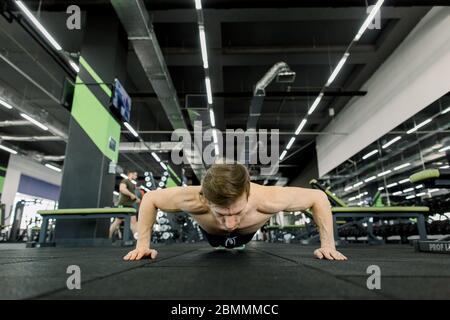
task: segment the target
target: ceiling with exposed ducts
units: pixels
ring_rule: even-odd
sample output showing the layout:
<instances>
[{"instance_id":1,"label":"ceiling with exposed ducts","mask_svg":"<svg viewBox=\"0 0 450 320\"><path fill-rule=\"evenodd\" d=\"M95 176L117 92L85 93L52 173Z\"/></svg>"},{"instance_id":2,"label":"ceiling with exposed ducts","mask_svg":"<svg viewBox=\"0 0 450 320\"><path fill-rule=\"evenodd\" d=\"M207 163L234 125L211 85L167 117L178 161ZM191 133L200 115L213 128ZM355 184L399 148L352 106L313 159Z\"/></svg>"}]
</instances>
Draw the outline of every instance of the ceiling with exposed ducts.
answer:
<instances>
[{"instance_id":1,"label":"ceiling with exposed ducts","mask_svg":"<svg viewBox=\"0 0 450 320\"><path fill-rule=\"evenodd\" d=\"M280 152L286 146L350 44L367 16L366 1L231 1L212 0L203 2L203 16L210 65L209 70L217 129L246 129L255 85L275 63L284 62L296 73L295 82L289 83L271 82L265 89L266 94L257 123L257 129L279 130ZM362 38L350 48L348 60L335 80L325 91L323 98L281 163L277 177L288 183L297 177L302 168L315 161L315 139L318 135L343 134L338 132L326 132L326 127L350 100L366 94L362 86L420 21L433 5L439 5L441 1L386 1L381 11L380 28L366 31ZM32 37L17 24L0 17L0 94L13 91L17 103L27 105L38 112L48 114L53 122L68 132L70 112L60 104L66 73ZM205 94L205 77L199 39L198 18L193 1L169 0L144 1L176 92L185 122L192 129L191 97ZM128 49L126 88L133 100L131 123L144 141L157 145L170 141L173 128L131 44ZM0 108L0 139L9 145L43 156L63 156L65 151L64 137L42 138L51 134L25 121L17 111ZM69 32L58 27L66 18L65 9L72 1L25 1L32 10L40 9L40 20L58 40L67 52L78 52L83 40L83 30ZM120 153L119 164L124 168L133 167L141 171L162 171L146 150L139 152L135 150ZM84 13L105 10L105 14L113 12L109 1L77 1ZM262 182L258 166L251 166L255 181ZM134 141L124 128L122 142ZM190 168L186 166L186 175L196 182ZM169 152L161 152L160 159L169 160ZM268 184L275 184L277 180L268 180ZM54 161L60 166L64 161Z\"/></svg>"}]
</instances>

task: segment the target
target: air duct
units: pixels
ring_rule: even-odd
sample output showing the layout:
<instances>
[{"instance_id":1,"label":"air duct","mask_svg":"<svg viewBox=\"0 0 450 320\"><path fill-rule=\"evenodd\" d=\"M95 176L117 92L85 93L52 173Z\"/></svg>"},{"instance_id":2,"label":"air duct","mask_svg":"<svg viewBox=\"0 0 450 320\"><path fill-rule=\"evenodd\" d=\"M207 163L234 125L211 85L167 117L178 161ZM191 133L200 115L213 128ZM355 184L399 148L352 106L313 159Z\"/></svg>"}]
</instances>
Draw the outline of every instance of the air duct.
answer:
<instances>
[{"instance_id":1,"label":"air duct","mask_svg":"<svg viewBox=\"0 0 450 320\"><path fill-rule=\"evenodd\" d=\"M110 0L128 35L128 39L132 44L135 52L172 126L174 130L179 129L188 130L181 111L176 91L173 84L166 64L143 1L141 0L126 1L118 0ZM198 179L202 178L204 168L201 155L194 143L193 154L184 152L190 162L192 168ZM192 160L197 158L197 162Z\"/></svg>"}]
</instances>

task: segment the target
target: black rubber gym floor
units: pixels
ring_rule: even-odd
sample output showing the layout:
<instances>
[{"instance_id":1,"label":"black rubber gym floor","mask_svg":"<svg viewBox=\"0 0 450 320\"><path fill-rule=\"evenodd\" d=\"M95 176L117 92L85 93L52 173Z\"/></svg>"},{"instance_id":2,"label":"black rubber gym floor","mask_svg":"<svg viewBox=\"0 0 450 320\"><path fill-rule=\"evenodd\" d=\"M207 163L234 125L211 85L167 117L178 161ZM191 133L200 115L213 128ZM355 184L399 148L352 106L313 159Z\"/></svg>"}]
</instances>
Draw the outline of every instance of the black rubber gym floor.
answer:
<instances>
[{"instance_id":1,"label":"black rubber gym floor","mask_svg":"<svg viewBox=\"0 0 450 320\"><path fill-rule=\"evenodd\" d=\"M56 248L0 250L0 299L215 299L435 299L450 299L450 260L448 255L421 253L415 253L413 247L406 245L392 245L376 246L354 245L340 249L350 259L345 262L320 261L312 257L313 247L290 244L275 244L252 242L243 252L233 251L216 251L205 243L176 245L154 246L161 253L156 261L123 262L122 257L130 248ZM81 290L67 290L66 281L69 276L66 272L68 265L78 265L81 269ZM378 265L381 271L381 290L368 290L366 283L369 276L366 272L369 265Z\"/></svg>"}]
</instances>

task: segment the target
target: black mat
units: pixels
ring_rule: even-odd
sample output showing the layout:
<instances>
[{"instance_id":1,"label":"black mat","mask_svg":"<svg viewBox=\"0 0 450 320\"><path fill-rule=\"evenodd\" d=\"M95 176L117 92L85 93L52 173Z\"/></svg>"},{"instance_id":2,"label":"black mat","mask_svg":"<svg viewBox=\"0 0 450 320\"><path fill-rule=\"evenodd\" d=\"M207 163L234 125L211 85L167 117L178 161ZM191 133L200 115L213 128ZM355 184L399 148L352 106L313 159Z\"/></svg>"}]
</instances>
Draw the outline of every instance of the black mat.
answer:
<instances>
[{"instance_id":1,"label":"black mat","mask_svg":"<svg viewBox=\"0 0 450 320\"><path fill-rule=\"evenodd\" d=\"M160 254L156 261L123 262L122 257L130 248L54 248L11 250L0 250L0 299L102 299L106 298L125 299L347 299L450 299L450 260L447 255L416 253L409 245L351 246L340 249L350 260L345 262L322 261L312 258L314 247L254 242L249 245L245 251L217 251L204 244L158 246ZM81 267L81 290L68 290L66 284L69 275L65 272L70 264ZM367 268L372 265L380 266L381 273L381 290L371 290L367 289Z\"/></svg>"}]
</instances>

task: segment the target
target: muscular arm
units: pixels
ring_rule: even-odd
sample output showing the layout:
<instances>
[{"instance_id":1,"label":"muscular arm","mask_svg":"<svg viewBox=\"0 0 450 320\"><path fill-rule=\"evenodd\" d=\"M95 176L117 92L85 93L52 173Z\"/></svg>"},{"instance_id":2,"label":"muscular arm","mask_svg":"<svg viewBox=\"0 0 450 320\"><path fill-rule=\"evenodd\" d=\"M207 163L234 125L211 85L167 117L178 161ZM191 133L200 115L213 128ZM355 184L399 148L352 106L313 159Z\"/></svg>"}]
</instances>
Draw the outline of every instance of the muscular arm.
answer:
<instances>
[{"instance_id":1,"label":"muscular arm","mask_svg":"<svg viewBox=\"0 0 450 320\"><path fill-rule=\"evenodd\" d=\"M299 211L307 209L312 209L314 219L319 229L321 245L321 251L315 253L317 257L322 258L324 257L328 259L333 258L338 260L342 260L340 256L345 257L335 250L335 246L333 230L333 222L330 202L324 192L318 190L294 187L264 187L264 193L267 193L267 197L272 202L270 204L272 212L286 211L290 212L295 211ZM329 255L331 251L331 257Z\"/></svg>"},{"instance_id":2,"label":"muscular arm","mask_svg":"<svg viewBox=\"0 0 450 320\"><path fill-rule=\"evenodd\" d=\"M174 187L176 188L163 189L152 191L145 194L142 200L139 212L138 229L138 239L136 249L130 252L124 259L127 260L138 260L146 256L156 257L156 251L150 249L150 245L152 229L156 219L157 211L159 209L165 212L177 212L184 211L196 213L202 211L202 206L199 205L198 196L200 189L199 187Z\"/></svg>"}]
</instances>

